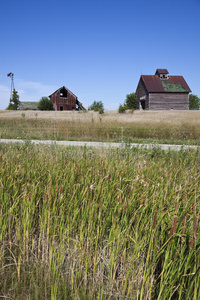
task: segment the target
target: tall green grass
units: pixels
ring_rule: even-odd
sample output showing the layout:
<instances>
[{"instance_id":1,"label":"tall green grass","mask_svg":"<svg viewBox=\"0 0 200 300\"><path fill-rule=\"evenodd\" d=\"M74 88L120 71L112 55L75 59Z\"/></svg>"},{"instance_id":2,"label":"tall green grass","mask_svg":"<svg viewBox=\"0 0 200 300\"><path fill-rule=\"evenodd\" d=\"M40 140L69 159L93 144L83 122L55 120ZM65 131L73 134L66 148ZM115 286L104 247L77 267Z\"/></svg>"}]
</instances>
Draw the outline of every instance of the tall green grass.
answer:
<instances>
[{"instance_id":1,"label":"tall green grass","mask_svg":"<svg viewBox=\"0 0 200 300\"><path fill-rule=\"evenodd\" d=\"M122 149L96 150L84 148L35 146L28 143L24 145L0 145L0 298L15 299L179 299L200 299L199 270L200 262L199 205L200 151L164 152L156 148L150 151L126 148Z\"/></svg>"}]
</instances>

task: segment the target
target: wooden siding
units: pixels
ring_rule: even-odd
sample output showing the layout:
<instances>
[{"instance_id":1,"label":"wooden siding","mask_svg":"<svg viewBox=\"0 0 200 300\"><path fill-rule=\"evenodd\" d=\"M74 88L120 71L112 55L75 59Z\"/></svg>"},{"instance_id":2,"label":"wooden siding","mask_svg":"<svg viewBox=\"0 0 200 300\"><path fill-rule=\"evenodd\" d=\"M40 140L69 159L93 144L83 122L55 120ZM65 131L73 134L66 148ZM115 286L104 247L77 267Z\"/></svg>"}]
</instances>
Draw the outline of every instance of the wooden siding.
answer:
<instances>
[{"instance_id":1,"label":"wooden siding","mask_svg":"<svg viewBox=\"0 0 200 300\"><path fill-rule=\"evenodd\" d=\"M189 110L189 94L187 93L150 93L149 96L149 110L172 110L170 109L177 110Z\"/></svg>"},{"instance_id":2,"label":"wooden siding","mask_svg":"<svg viewBox=\"0 0 200 300\"><path fill-rule=\"evenodd\" d=\"M75 95L74 95L69 91L67 91L67 97L61 97L60 94L60 89L50 96L50 98L51 102L52 100L54 110L56 111L65 110L75 110L76 108L76 99L77 99Z\"/></svg>"},{"instance_id":3,"label":"wooden siding","mask_svg":"<svg viewBox=\"0 0 200 300\"><path fill-rule=\"evenodd\" d=\"M141 79L138 85L136 93L137 99L137 109L140 109L140 101L141 97L142 99L144 98L145 105L145 109L149 109L149 105L148 94L142 81Z\"/></svg>"}]
</instances>

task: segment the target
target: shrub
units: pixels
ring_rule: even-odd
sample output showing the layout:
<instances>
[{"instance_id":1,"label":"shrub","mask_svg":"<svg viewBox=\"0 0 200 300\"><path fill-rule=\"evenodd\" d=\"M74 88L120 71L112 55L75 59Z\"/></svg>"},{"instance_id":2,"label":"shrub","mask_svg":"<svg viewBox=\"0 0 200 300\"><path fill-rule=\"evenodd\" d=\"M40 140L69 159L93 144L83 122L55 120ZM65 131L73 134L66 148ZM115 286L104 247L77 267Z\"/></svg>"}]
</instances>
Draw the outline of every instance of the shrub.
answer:
<instances>
[{"instance_id":1,"label":"shrub","mask_svg":"<svg viewBox=\"0 0 200 300\"><path fill-rule=\"evenodd\" d=\"M128 109L133 111L134 110L137 108L137 98L135 93L129 93L131 94L127 94L126 97L126 98L123 105L121 103L118 110L119 112L120 113L124 113L126 109L127 110Z\"/></svg>"},{"instance_id":2,"label":"shrub","mask_svg":"<svg viewBox=\"0 0 200 300\"><path fill-rule=\"evenodd\" d=\"M127 108L126 105L124 105L120 104L119 107L118 112L120 113L124 113L125 112Z\"/></svg>"},{"instance_id":3,"label":"shrub","mask_svg":"<svg viewBox=\"0 0 200 300\"><path fill-rule=\"evenodd\" d=\"M102 102L103 101L95 101L89 106L88 110L89 110L97 111L102 114L103 112L104 114L104 106Z\"/></svg>"},{"instance_id":4,"label":"shrub","mask_svg":"<svg viewBox=\"0 0 200 300\"><path fill-rule=\"evenodd\" d=\"M104 109L100 109L99 112L99 114L103 114L104 113Z\"/></svg>"},{"instance_id":5,"label":"shrub","mask_svg":"<svg viewBox=\"0 0 200 300\"><path fill-rule=\"evenodd\" d=\"M38 107L39 110L46 111L53 110L53 105L51 101L48 97L42 97L39 102Z\"/></svg>"}]
</instances>

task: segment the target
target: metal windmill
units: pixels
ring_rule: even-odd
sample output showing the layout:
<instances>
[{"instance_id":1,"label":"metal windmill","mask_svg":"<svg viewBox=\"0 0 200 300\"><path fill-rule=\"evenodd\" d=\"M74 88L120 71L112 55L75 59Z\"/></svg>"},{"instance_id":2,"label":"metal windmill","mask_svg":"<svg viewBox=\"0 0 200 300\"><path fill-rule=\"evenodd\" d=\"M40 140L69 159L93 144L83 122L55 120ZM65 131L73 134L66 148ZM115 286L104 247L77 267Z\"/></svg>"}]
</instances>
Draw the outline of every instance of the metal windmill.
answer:
<instances>
[{"instance_id":1,"label":"metal windmill","mask_svg":"<svg viewBox=\"0 0 200 300\"><path fill-rule=\"evenodd\" d=\"M10 100L12 99L12 96L14 88L14 74L11 72L7 74L8 75L6 76L11 78L11 87Z\"/></svg>"}]
</instances>

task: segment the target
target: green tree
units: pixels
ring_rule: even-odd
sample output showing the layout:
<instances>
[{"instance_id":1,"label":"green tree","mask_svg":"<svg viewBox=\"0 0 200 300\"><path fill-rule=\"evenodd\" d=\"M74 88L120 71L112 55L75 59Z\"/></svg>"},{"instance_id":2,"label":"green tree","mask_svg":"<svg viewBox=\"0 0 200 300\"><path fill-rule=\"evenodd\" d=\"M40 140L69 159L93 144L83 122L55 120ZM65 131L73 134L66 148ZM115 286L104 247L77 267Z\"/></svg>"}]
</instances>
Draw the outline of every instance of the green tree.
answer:
<instances>
[{"instance_id":1,"label":"green tree","mask_svg":"<svg viewBox=\"0 0 200 300\"><path fill-rule=\"evenodd\" d=\"M10 102L7 108L7 110L18 110L19 108L20 103L19 98L18 92L14 89L13 88L12 99L11 97Z\"/></svg>"},{"instance_id":2,"label":"green tree","mask_svg":"<svg viewBox=\"0 0 200 300\"><path fill-rule=\"evenodd\" d=\"M43 111L47 110L45 111L53 110L53 105L51 101L48 97L42 97L39 102L38 105L38 109Z\"/></svg>"},{"instance_id":3,"label":"green tree","mask_svg":"<svg viewBox=\"0 0 200 300\"><path fill-rule=\"evenodd\" d=\"M88 110L91 110L98 111L99 113L103 113L104 111L104 106L102 102L103 101L95 101L89 106Z\"/></svg>"},{"instance_id":4,"label":"green tree","mask_svg":"<svg viewBox=\"0 0 200 300\"><path fill-rule=\"evenodd\" d=\"M127 109L135 110L137 107L137 98L135 93L129 93L131 94L127 94L126 97L124 104L126 105Z\"/></svg>"},{"instance_id":5,"label":"green tree","mask_svg":"<svg viewBox=\"0 0 200 300\"><path fill-rule=\"evenodd\" d=\"M126 100L125 98L124 104L120 104L118 111L119 109L119 113L121 113L126 112L124 111L128 109L131 110L135 110L137 107L137 98L135 93L131 93L126 95Z\"/></svg>"},{"instance_id":6,"label":"green tree","mask_svg":"<svg viewBox=\"0 0 200 300\"><path fill-rule=\"evenodd\" d=\"M200 108L200 99L197 95L191 94L189 96L189 109L192 110L199 110Z\"/></svg>"}]
</instances>

